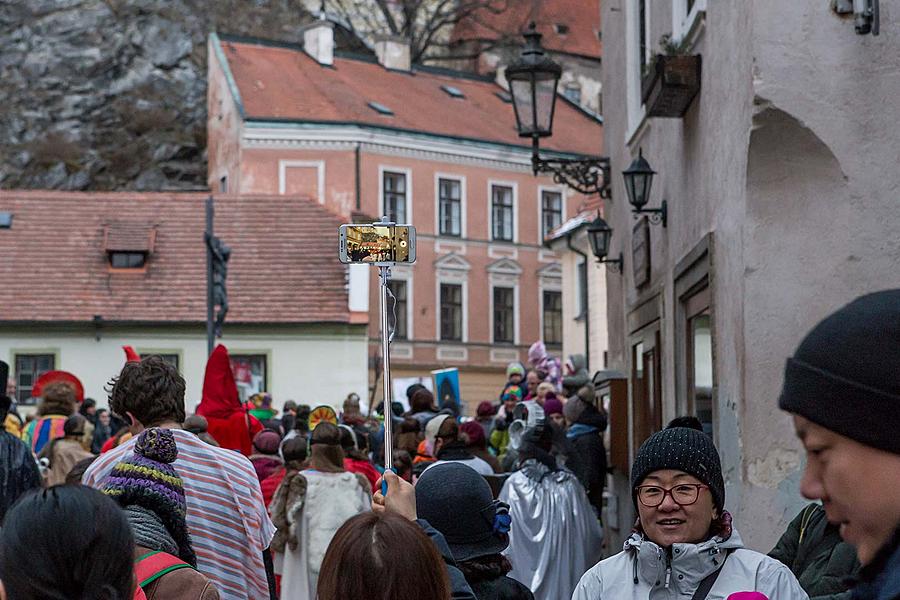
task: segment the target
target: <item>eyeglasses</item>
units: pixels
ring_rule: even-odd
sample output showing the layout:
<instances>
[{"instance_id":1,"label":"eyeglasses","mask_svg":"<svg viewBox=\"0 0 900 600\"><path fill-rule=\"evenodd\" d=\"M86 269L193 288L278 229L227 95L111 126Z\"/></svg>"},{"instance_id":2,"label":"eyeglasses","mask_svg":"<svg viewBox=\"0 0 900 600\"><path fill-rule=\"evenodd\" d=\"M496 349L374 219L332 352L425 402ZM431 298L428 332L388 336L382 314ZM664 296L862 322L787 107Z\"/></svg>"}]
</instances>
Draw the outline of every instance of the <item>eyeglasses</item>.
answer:
<instances>
[{"instance_id":1,"label":"eyeglasses","mask_svg":"<svg viewBox=\"0 0 900 600\"><path fill-rule=\"evenodd\" d=\"M679 484L669 489L658 486L638 486L637 491L638 498L642 505L652 508L658 507L664 502L666 495L670 495L675 503L681 506L686 506L696 503L699 497L699 493L701 489L708 489L709 486L702 484Z\"/></svg>"}]
</instances>

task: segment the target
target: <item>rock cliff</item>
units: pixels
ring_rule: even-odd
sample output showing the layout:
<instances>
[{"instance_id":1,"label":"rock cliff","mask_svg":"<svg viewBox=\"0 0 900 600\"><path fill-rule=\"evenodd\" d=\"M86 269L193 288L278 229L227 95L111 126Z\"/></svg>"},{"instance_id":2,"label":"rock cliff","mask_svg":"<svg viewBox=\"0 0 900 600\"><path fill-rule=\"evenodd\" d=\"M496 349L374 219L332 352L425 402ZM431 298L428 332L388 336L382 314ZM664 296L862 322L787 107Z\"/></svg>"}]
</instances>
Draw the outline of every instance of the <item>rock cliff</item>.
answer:
<instances>
[{"instance_id":1,"label":"rock cliff","mask_svg":"<svg viewBox=\"0 0 900 600\"><path fill-rule=\"evenodd\" d=\"M300 0L10 0L0 4L0 188L46 188L76 190L170 190L206 188L206 40L209 31L300 42L300 28L311 19Z\"/></svg>"}]
</instances>

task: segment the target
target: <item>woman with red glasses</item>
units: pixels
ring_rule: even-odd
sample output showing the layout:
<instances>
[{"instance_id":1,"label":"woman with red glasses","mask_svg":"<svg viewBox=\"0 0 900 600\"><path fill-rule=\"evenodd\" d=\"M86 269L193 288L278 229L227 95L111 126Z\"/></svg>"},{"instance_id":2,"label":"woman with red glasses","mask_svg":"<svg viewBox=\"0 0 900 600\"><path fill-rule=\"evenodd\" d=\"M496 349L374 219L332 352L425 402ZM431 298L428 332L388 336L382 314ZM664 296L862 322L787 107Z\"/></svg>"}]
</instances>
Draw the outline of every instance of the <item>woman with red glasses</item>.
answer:
<instances>
[{"instance_id":1,"label":"woman with red glasses","mask_svg":"<svg viewBox=\"0 0 900 600\"><path fill-rule=\"evenodd\" d=\"M725 600L737 592L759 592L771 600L806 600L807 596L790 570L780 562L744 547L738 532L732 526L730 514L725 509L725 489L719 457L711 438L701 431L687 427L671 427L653 435L640 447L632 467L632 497L640 517L622 552L600 562L585 573L573 594L573 600L660 600L674 598L698 600Z\"/></svg>"}]
</instances>

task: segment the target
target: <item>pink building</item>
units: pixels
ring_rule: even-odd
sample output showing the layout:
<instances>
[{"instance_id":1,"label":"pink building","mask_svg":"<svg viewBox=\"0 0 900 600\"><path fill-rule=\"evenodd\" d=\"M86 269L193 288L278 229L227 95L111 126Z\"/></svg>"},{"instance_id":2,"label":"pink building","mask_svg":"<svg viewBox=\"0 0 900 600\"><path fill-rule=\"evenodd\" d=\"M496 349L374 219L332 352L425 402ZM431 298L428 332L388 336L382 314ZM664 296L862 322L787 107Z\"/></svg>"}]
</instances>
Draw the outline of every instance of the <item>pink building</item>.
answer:
<instances>
[{"instance_id":1,"label":"pink building","mask_svg":"<svg viewBox=\"0 0 900 600\"><path fill-rule=\"evenodd\" d=\"M398 300L397 334L392 345L393 377L426 376L433 368L460 367L462 396L472 411L476 402L497 397L507 362L526 359L527 346L541 338L558 353L562 342L561 275L558 255L543 245L545 234L578 212L588 199L531 172L530 145L518 136L508 92L489 80L463 73L410 65L408 48L390 39L378 43L379 62L334 54L331 24L322 21L306 31L304 48L276 43L211 36L209 42L209 184L212 190L231 193L285 195L285 202L305 202L312 197L346 221L370 221L388 213L395 221L415 224L418 235L418 262L393 269L391 286ZM600 154L602 123L562 98L557 104L554 134L541 152L570 157ZM370 367L378 353L378 302L374 274L361 267L350 269L350 277L369 278L368 298L357 296L355 308L370 311ZM337 247L321 249L337 258Z\"/></svg>"}]
</instances>

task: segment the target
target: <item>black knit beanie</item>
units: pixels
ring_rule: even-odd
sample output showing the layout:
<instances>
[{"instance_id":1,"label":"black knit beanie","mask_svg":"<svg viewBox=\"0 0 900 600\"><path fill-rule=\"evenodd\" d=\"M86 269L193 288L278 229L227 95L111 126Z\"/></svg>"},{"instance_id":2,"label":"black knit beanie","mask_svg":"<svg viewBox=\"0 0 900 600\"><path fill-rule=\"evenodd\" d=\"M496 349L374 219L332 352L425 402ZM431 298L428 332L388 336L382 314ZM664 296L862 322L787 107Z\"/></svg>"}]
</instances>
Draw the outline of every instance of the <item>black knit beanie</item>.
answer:
<instances>
[{"instance_id":1,"label":"black knit beanie","mask_svg":"<svg viewBox=\"0 0 900 600\"><path fill-rule=\"evenodd\" d=\"M832 431L869 446L900 455L900 371L900 290L888 290L862 296L824 319L806 336L786 365L784 383L779 405L783 410L800 415Z\"/></svg>"},{"instance_id":2,"label":"black knit beanie","mask_svg":"<svg viewBox=\"0 0 900 600\"><path fill-rule=\"evenodd\" d=\"M724 509L725 489L719 456L711 438L704 433L695 429L682 427L672 427L658 432L646 440L639 449L632 466L631 482L633 501L636 496L636 487L642 483L645 477L655 471L666 469L684 471L709 486L715 505L720 511Z\"/></svg>"}]
</instances>

